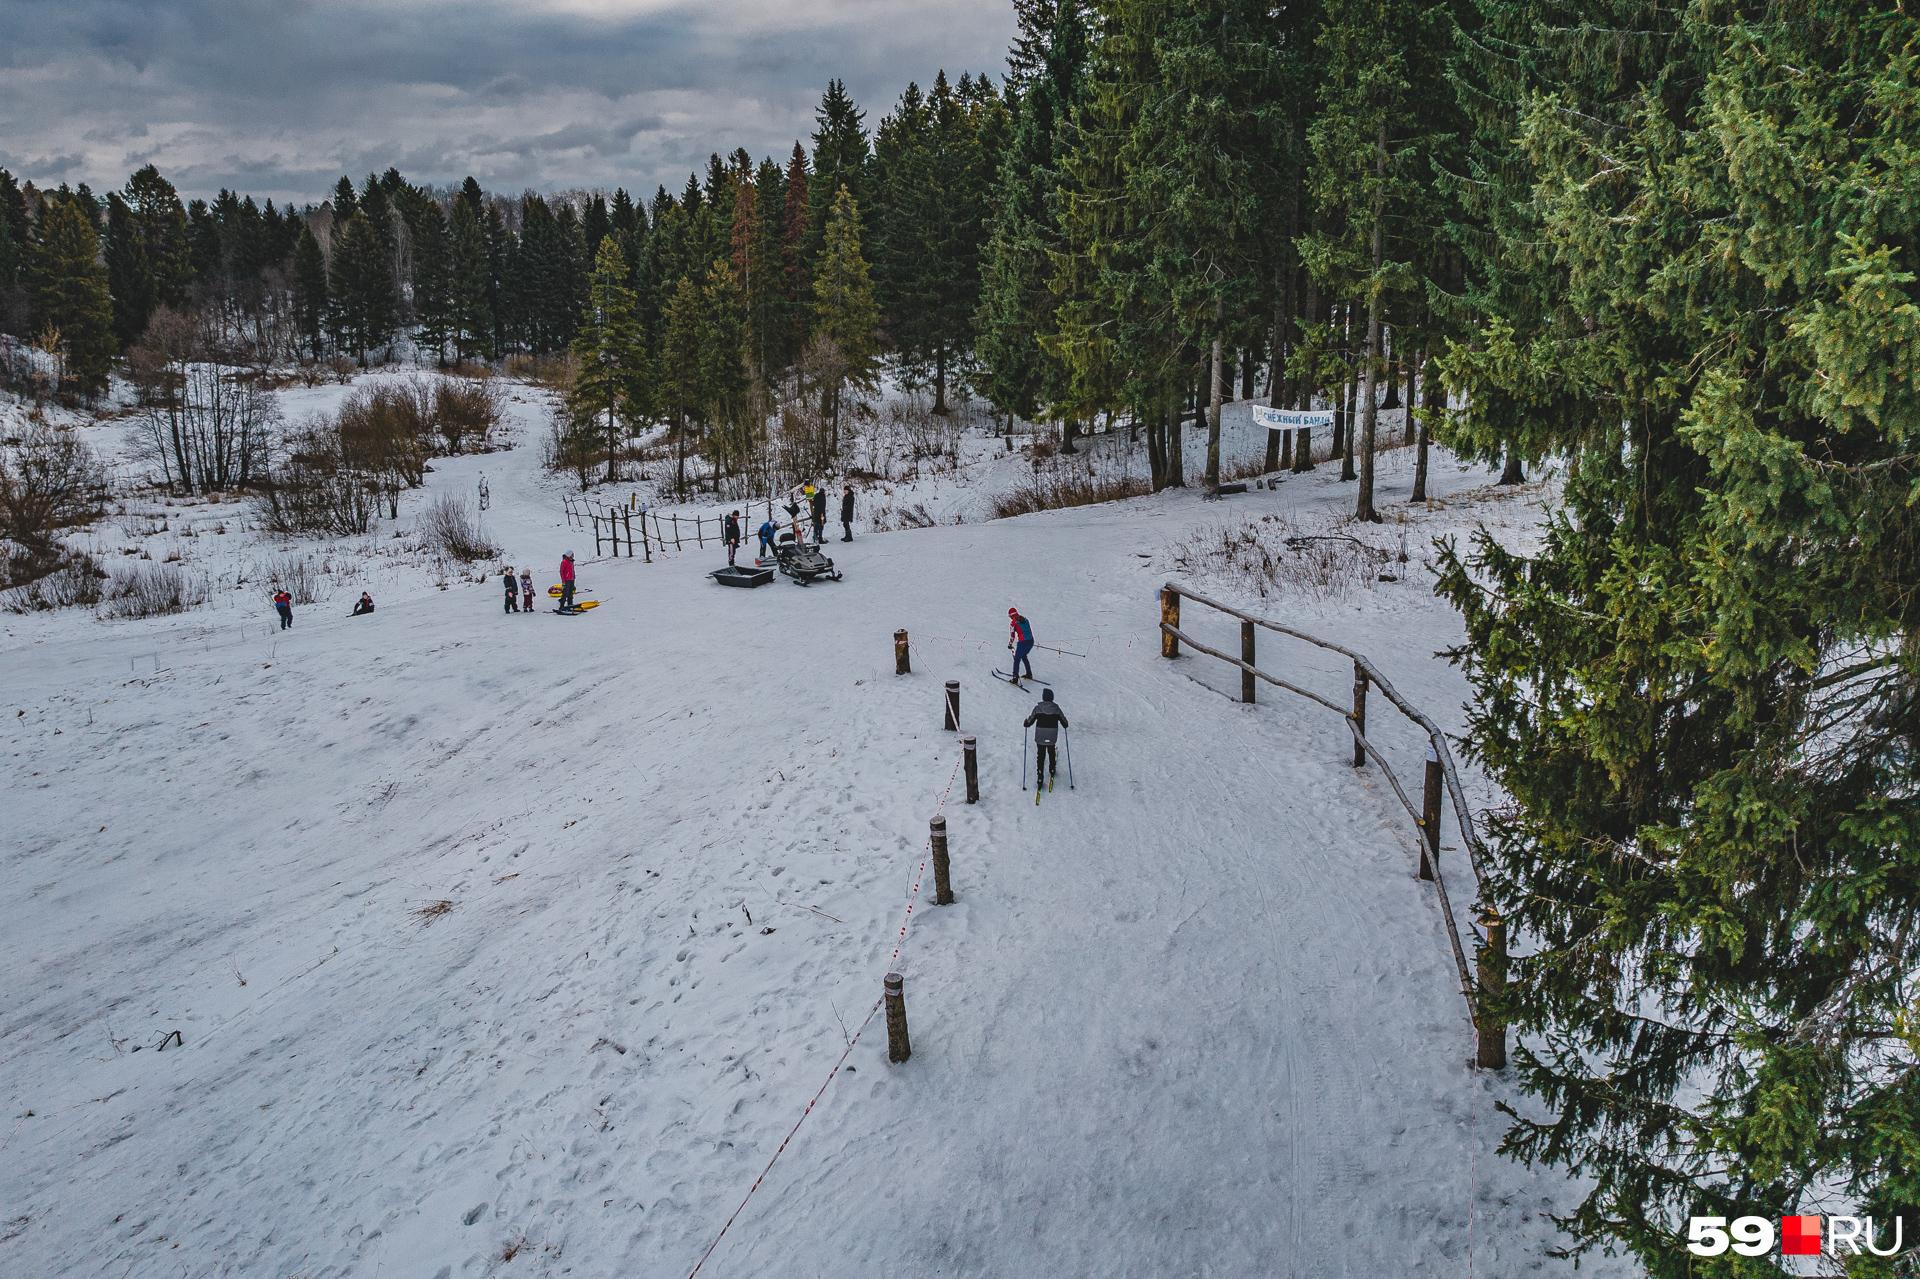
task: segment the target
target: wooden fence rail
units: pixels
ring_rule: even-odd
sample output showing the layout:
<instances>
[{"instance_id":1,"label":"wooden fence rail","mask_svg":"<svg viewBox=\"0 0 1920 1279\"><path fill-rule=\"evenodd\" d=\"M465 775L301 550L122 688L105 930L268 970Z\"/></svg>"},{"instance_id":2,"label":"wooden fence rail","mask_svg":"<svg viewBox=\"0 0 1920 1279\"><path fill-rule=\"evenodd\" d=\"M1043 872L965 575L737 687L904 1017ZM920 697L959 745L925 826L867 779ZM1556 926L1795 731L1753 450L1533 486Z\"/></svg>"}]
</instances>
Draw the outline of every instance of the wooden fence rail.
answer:
<instances>
[{"instance_id":1,"label":"wooden fence rail","mask_svg":"<svg viewBox=\"0 0 1920 1279\"><path fill-rule=\"evenodd\" d=\"M1477 982L1461 941L1462 933L1438 859L1439 793L1430 783L1422 806L1416 807L1384 755L1367 736L1367 693L1371 687L1427 736L1429 780L1437 773L1453 811L1467 854L1467 869L1478 899L1482 847L1445 736L1434 721L1405 699L1366 656L1331 641L1247 613L1169 581L1160 592L1162 656L1177 659L1182 645L1241 670L1241 701L1252 704L1259 681L1304 698L1340 715L1354 740L1353 766L1362 767L1369 758L1376 763L1419 834L1421 879L1431 878L1443 917L1462 993L1477 1034L1476 1063L1496 1068L1505 1065L1505 1026L1480 1004L1479 988L1497 989L1504 976L1504 930L1491 927L1477 939L1482 982ZM1353 703L1349 707L1258 667L1255 657L1255 629L1264 629L1342 656L1353 664ZM1181 628L1181 602L1185 598L1240 621L1242 653L1237 657L1200 641ZM1498 919L1484 902L1478 908L1481 919Z\"/></svg>"},{"instance_id":2,"label":"wooden fence rail","mask_svg":"<svg viewBox=\"0 0 1920 1279\"><path fill-rule=\"evenodd\" d=\"M710 540L717 545L724 543L724 516L664 515L643 506L633 497L625 504L609 504L596 499L562 495L563 512L568 526L593 533L596 557L642 556L650 563L655 552L679 551L690 545L703 550ZM742 503L742 545L751 545L755 537L751 503ZM765 518L776 523L773 502L767 501Z\"/></svg>"}]
</instances>

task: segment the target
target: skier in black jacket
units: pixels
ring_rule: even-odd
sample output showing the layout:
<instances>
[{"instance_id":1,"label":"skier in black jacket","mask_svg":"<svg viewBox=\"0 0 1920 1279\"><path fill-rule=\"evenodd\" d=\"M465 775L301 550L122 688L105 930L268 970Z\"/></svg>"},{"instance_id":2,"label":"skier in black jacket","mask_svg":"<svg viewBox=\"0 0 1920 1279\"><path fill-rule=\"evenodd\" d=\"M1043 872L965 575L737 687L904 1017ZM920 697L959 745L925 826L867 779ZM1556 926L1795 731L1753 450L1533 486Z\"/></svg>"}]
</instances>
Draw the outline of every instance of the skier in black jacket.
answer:
<instances>
[{"instance_id":1,"label":"skier in black jacket","mask_svg":"<svg viewBox=\"0 0 1920 1279\"><path fill-rule=\"evenodd\" d=\"M827 497L824 488L816 488L810 498L811 516L816 546L823 544L827 515Z\"/></svg>"},{"instance_id":2,"label":"skier in black jacket","mask_svg":"<svg viewBox=\"0 0 1920 1279\"><path fill-rule=\"evenodd\" d=\"M1036 790L1049 786L1057 768L1057 738L1059 729L1069 727L1067 718L1057 702L1051 689L1046 689L1023 725L1033 728L1036 751Z\"/></svg>"},{"instance_id":3,"label":"skier in black jacket","mask_svg":"<svg viewBox=\"0 0 1920 1279\"><path fill-rule=\"evenodd\" d=\"M728 564L731 567L735 565L736 556L742 540L740 519L738 511L731 511L725 516L723 524L723 540L726 547Z\"/></svg>"}]
</instances>

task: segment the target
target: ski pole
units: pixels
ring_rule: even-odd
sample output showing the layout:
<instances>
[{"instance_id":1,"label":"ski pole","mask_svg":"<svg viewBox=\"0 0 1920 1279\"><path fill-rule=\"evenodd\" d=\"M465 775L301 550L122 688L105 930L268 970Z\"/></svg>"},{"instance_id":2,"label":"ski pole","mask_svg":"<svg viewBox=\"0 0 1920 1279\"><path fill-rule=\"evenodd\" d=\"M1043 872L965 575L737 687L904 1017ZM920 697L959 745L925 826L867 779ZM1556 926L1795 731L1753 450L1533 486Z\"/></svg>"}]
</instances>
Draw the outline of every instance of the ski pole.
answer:
<instances>
[{"instance_id":1,"label":"ski pole","mask_svg":"<svg viewBox=\"0 0 1920 1279\"><path fill-rule=\"evenodd\" d=\"M1023 751L1019 769L1020 782L1022 791L1025 792L1025 764L1028 734L1026 729L1023 726Z\"/></svg>"},{"instance_id":2,"label":"ski pole","mask_svg":"<svg viewBox=\"0 0 1920 1279\"><path fill-rule=\"evenodd\" d=\"M1086 654L1047 646L1035 645L1034 647L1064 655L1073 656L1081 658L1085 658Z\"/></svg>"},{"instance_id":3,"label":"ski pole","mask_svg":"<svg viewBox=\"0 0 1920 1279\"><path fill-rule=\"evenodd\" d=\"M1063 732L1063 739L1069 774L1069 786L1070 790L1074 789L1073 772L1071 760L1070 728L1065 728Z\"/></svg>"}]
</instances>

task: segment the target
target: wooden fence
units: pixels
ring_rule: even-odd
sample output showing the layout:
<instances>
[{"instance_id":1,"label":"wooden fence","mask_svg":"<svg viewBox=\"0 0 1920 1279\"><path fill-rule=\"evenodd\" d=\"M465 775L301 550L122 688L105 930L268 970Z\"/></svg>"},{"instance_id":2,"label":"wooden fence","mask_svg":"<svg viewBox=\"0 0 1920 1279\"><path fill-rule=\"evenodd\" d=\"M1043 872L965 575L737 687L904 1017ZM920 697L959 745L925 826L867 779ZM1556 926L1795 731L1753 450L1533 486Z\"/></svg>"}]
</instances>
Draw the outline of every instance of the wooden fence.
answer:
<instances>
[{"instance_id":1,"label":"wooden fence","mask_svg":"<svg viewBox=\"0 0 1920 1279\"><path fill-rule=\"evenodd\" d=\"M1241 672L1240 701L1253 704L1260 681L1304 698L1341 715L1353 739L1352 766L1363 767L1369 759L1375 762L1416 828L1420 850L1418 878L1433 883L1471 1021L1476 1028L1476 1065L1497 1070L1506 1064L1505 1025L1483 1005L1482 992L1497 994L1504 986L1506 971L1505 921L1482 900L1478 908L1475 964L1470 966L1461 940L1462 931L1449 896L1440 856L1443 801L1450 804L1467 854L1465 865L1477 901L1482 847L1444 734L1433 721L1399 694L1367 657L1335 643L1244 612L1170 582L1160 590L1162 657L1179 658L1181 645L1224 662ZM1256 635L1264 629L1345 657L1353 664L1353 685L1349 707L1262 669L1256 663ZM1427 752L1422 805L1416 809L1399 777L1367 734L1368 689L1376 689L1389 705L1411 721L1426 738ZM1182 598L1239 620L1241 653L1236 656L1204 644L1180 628Z\"/></svg>"},{"instance_id":2,"label":"wooden fence","mask_svg":"<svg viewBox=\"0 0 1920 1279\"><path fill-rule=\"evenodd\" d=\"M634 494L625 505L610 504L594 499L562 495L563 511L570 527L592 532L595 540L595 557L643 556L650 563L655 553L677 552L687 548L724 547L724 516L664 515L640 505ZM756 526L751 521L752 504L742 503L742 544L751 544ZM767 520L774 520L774 506L770 500L765 505Z\"/></svg>"}]
</instances>

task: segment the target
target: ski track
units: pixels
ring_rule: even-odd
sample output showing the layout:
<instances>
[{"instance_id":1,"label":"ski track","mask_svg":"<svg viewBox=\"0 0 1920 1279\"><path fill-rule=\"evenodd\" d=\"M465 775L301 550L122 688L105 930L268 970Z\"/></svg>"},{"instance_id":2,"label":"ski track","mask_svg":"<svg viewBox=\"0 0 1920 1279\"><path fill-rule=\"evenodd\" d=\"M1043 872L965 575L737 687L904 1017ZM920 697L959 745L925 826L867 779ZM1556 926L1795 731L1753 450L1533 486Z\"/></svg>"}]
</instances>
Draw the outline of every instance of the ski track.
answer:
<instances>
[{"instance_id":1,"label":"ski track","mask_svg":"<svg viewBox=\"0 0 1920 1279\"><path fill-rule=\"evenodd\" d=\"M372 626L301 609L293 632L201 651L179 644L146 674L121 669L154 641L128 634L8 655L25 715L5 722L9 986L0 1000L0 1271L10 1275L683 1275L714 1236L873 1003L958 740L940 729L942 680L962 680L962 730L979 736L983 803L947 800L957 904L936 909L929 873L902 958L915 1058L890 1068L878 1018L703 1275L1308 1276L1465 1273L1470 1204L1479 1276L1535 1274L1573 1187L1497 1160L1499 1081L1466 1070L1471 1036L1434 902L1412 877L1413 840L1386 786L1348 764L1349 737L1332 714L1262 685L1260 706L1240 706L1229 667L1158 658L1156 570L1133 552L1203 517L1197 501L1168 499L867 539L835 548L846 582L716 591L699 556L586 566L604 608L577 618L502 616L490 584L383 603ZM1015 775L1029 693L990 679L997 628L1011 602L1035 619L1039 639L1090 655L1038 654L1071 720L1075 778L1035 806ZM1457 723L1458 678L1429 656L1454 631L1416 588L1398 613L1332 620L1323 632L1365 647L1442 722ZM892 675L891 630L923 630L910 678ZM1340 662L1302 652L1297 669L1343 690ZM1392 746L1417 782L1417 740ZM1320 475L1301 488L1346 497Z\"/></svg>"}]
</instances>

